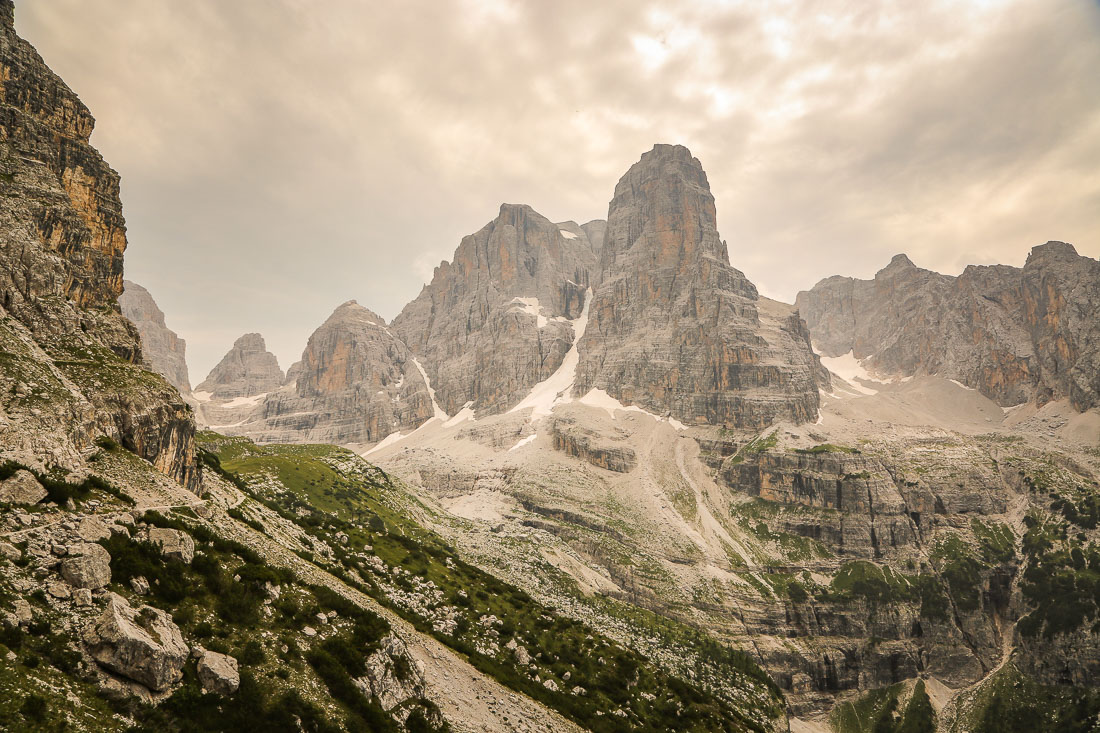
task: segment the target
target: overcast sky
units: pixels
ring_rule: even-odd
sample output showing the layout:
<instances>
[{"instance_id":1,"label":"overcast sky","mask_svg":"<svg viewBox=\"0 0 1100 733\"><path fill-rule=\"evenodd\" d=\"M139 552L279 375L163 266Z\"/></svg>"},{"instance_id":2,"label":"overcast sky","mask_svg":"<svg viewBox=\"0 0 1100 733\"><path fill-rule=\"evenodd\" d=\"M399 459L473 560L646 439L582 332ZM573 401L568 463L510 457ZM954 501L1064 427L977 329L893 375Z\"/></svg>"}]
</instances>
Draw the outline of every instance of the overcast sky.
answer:
<instances>
[{"instance_id":1,"label":"overcast sky","mask_svg":"<svg viewBox=\"0 0 1100 733\"><path fill-rule=\"evenodd\" d=\"M717 200L718 224L733 263L769 295L786 301L831 273L868 277L901 251L919 265L955 275L968 263L1022 264L1030 247L1050 239L1070 240L1085 255L1100 257L1100 4L1095 0L668 2L565 0L16 0L17 28L90 107L98 122L92 141L122 176L122 198L129 227L126 275L150 289L174 330L187 340L192 384L199 383L240 333L260 331L285 368L298 358L308 336L340 302L351 298L392 319L461 240L493 218L501 202L526 203L554 221L604 218L616 179L656 142L683 143L703 162Z\"/></svg>"}]
</instances>

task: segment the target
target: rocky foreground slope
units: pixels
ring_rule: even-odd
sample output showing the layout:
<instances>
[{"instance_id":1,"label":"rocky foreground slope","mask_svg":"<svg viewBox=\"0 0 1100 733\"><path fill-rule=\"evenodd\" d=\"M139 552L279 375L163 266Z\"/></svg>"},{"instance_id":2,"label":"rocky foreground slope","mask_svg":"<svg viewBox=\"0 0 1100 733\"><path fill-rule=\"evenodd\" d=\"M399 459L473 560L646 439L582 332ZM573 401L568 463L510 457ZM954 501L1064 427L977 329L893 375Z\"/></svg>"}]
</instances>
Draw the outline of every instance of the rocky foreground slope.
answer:
<instances>
[{"instance_id":1,"label":"rocky foreground slope","mask_svg":"<svg viewBox=\"0 0 1100 733\"><path fill-rule=\"evenodd\" d=\"M1040 404L1066 398L1080 412L1100 405L1100 335L1095 324L1100 301L1100 262L1078 254L1071 244L1052 241L1034 248L1022 269L1004 265L968 267L956 278L916 267L905 255L898 255L870 281L832 276L797 296L796 304L823 356L835 357L850 353L877 374L903 376L930 374L958 380L1006 407L1034 400Z\"/></svg>"}]
</instances>

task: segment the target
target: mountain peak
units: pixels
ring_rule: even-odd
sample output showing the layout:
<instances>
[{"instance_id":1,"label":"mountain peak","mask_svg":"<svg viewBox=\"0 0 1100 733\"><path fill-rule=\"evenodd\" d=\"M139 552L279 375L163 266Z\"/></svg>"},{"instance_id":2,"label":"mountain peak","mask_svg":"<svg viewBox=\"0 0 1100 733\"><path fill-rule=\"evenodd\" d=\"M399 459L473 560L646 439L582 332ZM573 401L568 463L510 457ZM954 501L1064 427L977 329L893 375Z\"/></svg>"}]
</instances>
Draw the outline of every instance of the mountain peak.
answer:
<instances>
[{"instance_id":1,"label":"mountain peak","mask_svg":"<svg viewBox=\"0 0 1100 733\"><path fill-rule=\"evenodd\" d=\"M1071 262L1077 260L1080 256L1074 246L1065 242L1052 240L1043 244L1033 247L1027 258L1025 266L1034 264L1060 262L1067 261Z\"/></svg>"},{"instance_id":2,"label":"mountain peak","mask_svg":"<svg viewBox=\"0 0 1100 733\"><path fill-rule=\"evenodd\" d=\"M240 397L249 397L276 389L284 382L284 375L274 354L267 351L265 341L260 333L245 333L235 341L232 347L202 383L196 387L196 392L209 392L214 398L228 400Z\"/></svg>"},{"instance_id":3,"label":"mountain peak","mask_svg":"<svg viewBox=\"0 0 1100 733\"><path fill-rule=\"evenodd\" d=\"M903 253L899 253L894 256L888 265L876 274L876 278L880 276L892 276L907 270L917 269L914 263Z\"/></svg>"}]
</instances>

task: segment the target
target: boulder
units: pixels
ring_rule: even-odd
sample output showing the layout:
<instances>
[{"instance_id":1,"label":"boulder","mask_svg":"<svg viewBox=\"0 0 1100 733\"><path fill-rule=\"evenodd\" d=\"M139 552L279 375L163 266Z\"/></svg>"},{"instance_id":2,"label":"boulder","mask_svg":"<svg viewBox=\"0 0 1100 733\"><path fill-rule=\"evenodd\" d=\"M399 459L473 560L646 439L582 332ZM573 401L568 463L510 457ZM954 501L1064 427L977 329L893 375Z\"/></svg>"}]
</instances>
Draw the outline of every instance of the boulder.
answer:
<instances>
[{"instance_id":1,"label":"boulder","mask_svg":"<svg viewBox=\"0 0 1100 733\"><path fill-rule=\"evenodd\" d=\"M47 491L29 471L21 469L0 484L0 502L22 504L35 504L47 497Z\"/></svg>"},{"instance_id":2,"label":"boulder","mask_svg":"<svg viewBox=\"0 0 1100 733\"><path fill-rule=\"evenodd\" d=\"M237 661L234 657L206 650L199 659L197 665L197 671L200 682L205 691L225 696L231 695L237 691L240 681Z\"/></svg>"},{"instance_id":3,"label":"boulder","mask_svg":"<svg viewBox=\"0 0 1100 733\"><path fill-rule=\"evenodd\" d=\"M110 538L112 533L110 527L102 520L96 517L89 516L82 519L77 526L76 533L79 538L86 542L96 542Z\"/></svg>"},{"instance_id":4,"label":"boulder","mask_svg":"<svg viewBox=\"0 0 1100 733\"><path fill-rule=\"evenodd\" d=\"M14 612L17 620L20 625L28 625L33 619L34 615L34 611L29 602L24 599L18 599L13 602Z\"/></svg>"},{"instance_id":5,"label":"boulder","mask_svg":"<svg viewBox=\"0 0 1100 733\"><path fill-rule=\"evenodd\" d=\"M0 542L0 555L13 562L18 561L22 556L22 551L10 543L4 542Z\"/></svg>"},{"instance_id":6,"label":"boulder","mask_svg":"<svg viewBox=\"0 0 1100 733\"><path fill-rule=\"evenodd\" d=\"M91 543L82 543L68 547L68 555L61 563L60 571L63 578L71 585L76 588L85 588L93 590L106 586L111 581L110 554L102 546Z\"/></svg>"},{"instance_id":7,"label":"boulder","mask_svg":"<svg viewBox=\"0 0 1100 733\"><path fill-rule=\"evenodd\" d=\"M112 593L108 595L107 606L102 615L84 631L84 641L89 653L97 663L108 670L140 683L154 691L163 691L180 679L189 651L178 628L166 612L147 606L135 610L122 596Z\"/></svg>"},{"instance_id":8,"label":"boulder","mask_svg":"<svg viewBox=\"0 0 1100 733\"><path fill-rule=\"evenodd\" d=\"M152 528L149 532L149 540L158 546L165 558L179 561L188 564L193 560L195 546L194 541L187 533L176 529Z\"/></svg>"},{"instance_id":9,"label":"boulder","mask_svg":"<svg viewBox=\"0 0 1100 733\"><path fill-rule=\"evenodd\" d=\"M130 579L131 588L137 595L147 595L150 591L150 586L147 580L144 576L135 576Z\"/></svg>"}]
</instances>

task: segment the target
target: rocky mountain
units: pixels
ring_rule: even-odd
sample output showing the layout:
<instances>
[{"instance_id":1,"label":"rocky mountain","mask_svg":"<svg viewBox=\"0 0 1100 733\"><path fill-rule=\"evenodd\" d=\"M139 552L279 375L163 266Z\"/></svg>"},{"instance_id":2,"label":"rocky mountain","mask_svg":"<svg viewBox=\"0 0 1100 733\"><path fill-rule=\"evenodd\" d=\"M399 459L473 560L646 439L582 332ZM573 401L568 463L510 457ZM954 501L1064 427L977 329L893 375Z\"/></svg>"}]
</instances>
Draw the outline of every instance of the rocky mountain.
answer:
<instances>
[{"instance_id":1,"label":"rocky mountain","mask_svg":"<svg viewBox=\"0 0 1100 733\"><path fill-rule=\"evenodd\" d=\"M421 361L443 411L452 416L467 406L479 411L500 412L518 403L533 387L556 371L575 340L572 320L579 317L596 273L597 249L584 229L571 222L556 225L527 206L504 204L496 218L479 231L462 239L452 261L437 266L432 281L395 319L391 329ZM585 226L598 238L601 224L592 221Z\"/></svg>"},{"instance_id":2,"label":"rocky mountain","mask_svg":"<svg viewBox=\"0 0 1100 733\"><path fill-rule=\"evenodd\" d=\"M961 275L953 277L918 268L904 255L898 255L870 281L834 276L799 294L796 303L822 355L833 357L850 353L876 374L906 376L928 374L958 380L1006 407L1033 400L1041 405L1051 400L1068 399L1078 411L1100 406L1100 335L1095 326L1095 314L1100 306L1100 262L1077 254L1071 244L1052 241L1034 248L1022 269L1004 265L967 267Z\"/></svg>"},{"instance_id":3,"label":"rocky mountain","mask_svg":"<svg viewBox=\"0 0 1100 733\"><path fill-rule=\"evenodd\" d=\"M192 416L175 388L140 366L143 360L138 332L122 315L116 302L123 289L123 255L127 243L117 175L88 142L95 120L71 90L46 65L34 49L15 34L13 3L4 0L0 6L0 173L4 194L0 199L0 338L4 367L0 378L2 442L32 452L41 447L33 436L51 432L58 462L75 468L79 455L99 434L113 438L196 491L199 483Z\"/></svg>"},{"instance_id":4,"label":"rocky mountain","mask_svg":"<svg viewBox=\"0 0 1100 733\"><path fill-rule=\"evenodd\" d=\"M238 338L232 347L195 390L207 399L230 400L241 398L249 398L272 391L284 383L285 376L278 364L276 356L268 351L262 335L258 333L247 333Z\"/></svg>"},{"instance_id":5,"label":"rocky mountain","mask_svg":"<svg viewBox=\"0 0 1100 733\"><path fill-rule=\"evenodd\" d=\"M145 366L162 376L183 395L188 395L191 391L186 361L186 342L166 326L164 315L147 289L130 281L124 281L124 289L118 300L123 316L136 326L140 335Z\"/></svg>"},{"instance_id":6,"label":"rocky mountain","mask_svg":"<svg viewBox=\"0 0 1100 733\"><path fill-rule=\"evenodd\" d=\"M414 429L435 415L441 415L419 363L379 316L353 301L342 304L311 336L300 360L294 367L293 380L276 379L273 373L265 395L206 404L202 408L208 424L219 425L230 434L245 435L266 442L296 442L369 443L381 440L392 433ZM216 405L222 409L215 414L211 408Z\"/></svg>"},{"instance_id":7,"label":"rocky mountain","mask_svg":"<svg viewBox=\"0 0 1100 733\"><path fill-rule=\"evenodd\" d=\"M829 380L809 346L808 333L794 308L762 298L743 274L730 266L726 246L717 233L714 200L701 165L684 146L656 145L619 180L609 207L606 238L600 250L600 279L593 298L588 326L582 339L574 393L579 395L598 388L628 405L635 404L662 415L669 414L685 423L761 428L778 419L802 422L816 418L819 385Z\"/></svg>"}]
</instances>

